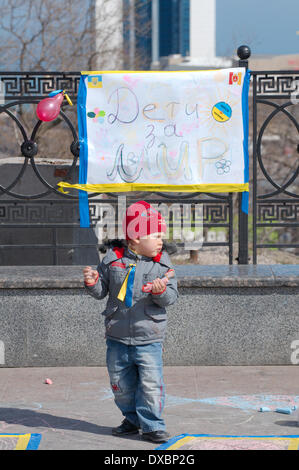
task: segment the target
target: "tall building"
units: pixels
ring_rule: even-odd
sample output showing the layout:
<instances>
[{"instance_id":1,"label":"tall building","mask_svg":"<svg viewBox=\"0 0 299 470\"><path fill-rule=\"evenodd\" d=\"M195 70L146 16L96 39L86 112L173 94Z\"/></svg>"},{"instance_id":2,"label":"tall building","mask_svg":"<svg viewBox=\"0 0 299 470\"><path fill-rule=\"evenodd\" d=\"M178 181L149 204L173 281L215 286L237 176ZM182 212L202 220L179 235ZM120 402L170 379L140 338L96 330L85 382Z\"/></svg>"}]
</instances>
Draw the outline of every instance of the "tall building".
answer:
<instances>
[{"instance_id":1,"label":"tall building","mask_svg":"<svg viewBox=\"0 0 299 470\"><path fill-rule=\"evenodd\" d=\"M189 0L185 2L184 0L179 0L180 45L179 53L182 58L173 57L169 56L168 60L160 60L160 67L171 70L180 69L199 69L227 67L232 66L233 62L232 58L218 57L216 53L216 38L217 34L216 19L217 4L218 0Z\"/></svg>"},{"instance_id":2,"label":"tall building","mask_svg":"<svg viewBox=\"0 0 299 470\"><path fill-rule=\"evenodd\" d=\"M190 56L193 58L204 58L208 61L213 62L216 56L216 0L211 0L207 1L203 0L191 0L190 10Z\"/></svg>"},{"instance_id":3,"label":"tall building","mask_svg":"<svg viewBox=\"0 0 299 470\"><path fill-rule=\"evenodd\" d=\"M169 69L195 68L197 69L209 67L210 68L227 67L232 65L232 60L219 57L216 56L216 16L217 0L160 0L159 36L160 68ZM178 53L181 57L171 57ZM168 59L162 59L166 56Z\"/></svg>"},{"instance_id":4,"label":"tall building","mask_svg":"<svg viewBox=\"0 0 299 470\"><path fill-rule=\"evenodd\" d=\"M281 9L281 1L273 0L242 2L238 0L89 0L100 4L116 5L117 15L109 15L122 24L122 33L120 38L116 26L109 41L118 44L119 49L123 53L123 67L130 69L166 68L165 64L181 60L181 67L210 68L226 67L232 65L232 57L240 44L248 44L252 51L252 59L255 54L261 54L271 56L287 54L298 54L299 41L298 26L299 4L298 0L285 0L285 8ZM178 55L182 57L173 57Z\"/></svg>"},{"instance_id":5,"label":"tall building","mask_svg":"<svg viewBox=\"0 0 299 470\"><path fill-rule=\"evenodd\" d=\"M141 68L149 68L152 60L152 25L151 16L152 5L151 0L123 0L123 41L124 63L124 68L132 69Z\"/></svg>"},{"instance_id":6,"label":"tall building","mask_svg":"<svg viewBox=\"0 0 299 470\"><path fill-rule=\"evenodd\" d=\"M190 55L190 0L181 0L180 5L180 52L182 56L186 56Z\"/></svg>"},{"instance_id":7,"label":"tall building","mask_svg":"<svg viewBox=\"0 0 299 470\"><path fill-rule=\"evenodd\" d=\"M124 36L125 68L134 68L138 67L149 68L152 62L156 62L161 57L177 54L184 56L189 55L190 45L189 34L190 20L190 0L123 0L124 24Z\"/></svg>"},{"instance_id":8,"label":"tall building","mask_svg":"<svg viewBox=\"0 0 299 470\"><path fill-rule=\"evenodd\" d=\"M159 5L159 53L160 57L176 54L180 54L183 56L189 55L189 20L190 0L160 0Z\"/></svg>"}]
</instances>

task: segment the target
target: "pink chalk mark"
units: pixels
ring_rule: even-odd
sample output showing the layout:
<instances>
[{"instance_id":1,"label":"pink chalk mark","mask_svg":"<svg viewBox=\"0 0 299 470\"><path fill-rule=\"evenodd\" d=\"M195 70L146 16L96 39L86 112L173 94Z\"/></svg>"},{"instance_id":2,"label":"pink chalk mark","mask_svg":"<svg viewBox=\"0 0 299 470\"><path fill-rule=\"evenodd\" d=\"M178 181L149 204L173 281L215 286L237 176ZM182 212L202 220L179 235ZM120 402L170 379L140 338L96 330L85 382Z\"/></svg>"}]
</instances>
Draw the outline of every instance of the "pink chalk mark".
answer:
<instances>
[{"instance_id":1,"label":"pink chalk mark","mask_svg":"<svg viewBox=\"0 0 299 470\"><path fill-rule=\"evenodd\" d=\"M134 79L129 75L124 75L123 78L127 83L128 84L134 87L140 80L140 78L136 78Z\"/></svg>"},{"instance_id":2,"label":"pink chalk mark","mask_svg":"<svg viewBox=\"0 0 299 470\"><path fill-rule=\"evenodd\" d=\"M193 130L199 127L199 124L198 119L197 121L189 125L185 124L182 126L182 130L184 133L188 133L188 134ZM182 133L179 134L182 135Z\"/></svg>"}]
</instances>

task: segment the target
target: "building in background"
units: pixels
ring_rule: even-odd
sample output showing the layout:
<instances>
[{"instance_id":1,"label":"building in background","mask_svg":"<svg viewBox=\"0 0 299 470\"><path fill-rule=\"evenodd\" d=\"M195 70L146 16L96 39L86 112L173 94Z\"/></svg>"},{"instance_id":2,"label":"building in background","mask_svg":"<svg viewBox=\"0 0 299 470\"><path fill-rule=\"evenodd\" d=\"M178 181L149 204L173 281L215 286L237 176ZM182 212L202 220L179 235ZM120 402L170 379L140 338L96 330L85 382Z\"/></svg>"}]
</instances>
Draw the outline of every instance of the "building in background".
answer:
<instances>
[{"instance_id":1,"label":"building in background","mask_svg":"<svg viewBox=\"0 0 299 470\"><path fill-rule=\"evenodd\" d=\"M137 69L146 69L150 68L152 60L152 23L151 19L152 15L152 4L151 0L123 0L123 37L124 69L128 69L132 70Z\"/></svg>"},{"instance_id":2,"label":"building in background","mask_svg":"<svg viewBox=\"0 0 299 470\"><path fill-rule=\"evenodd\" d=\"M252 0L246 3L239 0L108 0L111 5L118 2L118 11L122 19L122 37L116 36L119 47L123 52L123 68L132 70L145 69L219 68L233 66L237 48L243 44L249 45L252 52L251 61L256 57L267 62L271 59L272 64L276 63L275 56L290 55L289 63L295 65L289 68L298 68L299 30L297 19L299 15L299 0L286 0L283 9L279 0ZM105 0L96 0L99 4Z\"/></svg>"},{"instance_id":3,"label":"building in background","mask_svg":"<svg viewBox=\"0 0 299 470\"><path fill-rule=\"evenodd\" d=\"M123 0L124 16L124 68L131 69L168 69L217 67L231 65L232 61L216 57L216 0L157 0Z\"/></svg>"},{"instance_id":4,"label":"building in background","mask_svg":"<svg viewBox=\"0 0 299 470\"><path fill-rule=\"evenodd\" d=\"M186 68L194 69L228 67L232 65L232 58L217 57L216 52L216 16L217 0L159 0L160 4L159 32L160 52L159 68L171 70ZM164 45L164 35L166 39L172 36L172 41L168 40L167 49Z\"/></svg>"},{"instance_id":5,"label":"building in background","mask_svg":"<svg viewBox=\"0 0 299 470\"><path fill-rule=\"evenodd\" d=\"M166 57L179 54L183 57L189 55L190 45L190 0L123 0L123 11L124 67L132 69L135 68L151 68L152 63L158 66L160 57Z\"/></svg>"},{"instance_id":6,"label":"building in background","mask_svg":"<svg viewBox=\"0 0 299 470\"><path fill-rule=\"evenodd\" d=\"M166 56L176 54L180 54L183 56L188 56L190 48L190 0L164 0L159 2L159 56Z\"/></svg>"}]
</instances>

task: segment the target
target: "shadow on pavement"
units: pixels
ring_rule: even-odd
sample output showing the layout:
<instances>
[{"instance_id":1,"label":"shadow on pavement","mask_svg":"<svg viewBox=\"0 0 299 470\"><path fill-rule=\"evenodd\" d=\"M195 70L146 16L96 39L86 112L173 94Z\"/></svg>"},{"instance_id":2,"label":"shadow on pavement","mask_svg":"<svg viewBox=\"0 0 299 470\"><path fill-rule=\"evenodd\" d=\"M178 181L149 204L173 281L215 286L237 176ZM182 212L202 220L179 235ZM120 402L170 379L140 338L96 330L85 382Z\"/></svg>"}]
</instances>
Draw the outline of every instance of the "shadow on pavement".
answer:
<instances>
[{"instance_id":1,"label":"shadow on pavement","mask_svg":"<svg viewBox=\"0 0 299 470\"><path fill-rule=\"evenodd\" d=\"M275 424L279 426L292 427L296 427L298 432L299 432L299 427L297 423L298 422L294 420L292 421L288 421L282 420L284 421L277 421L273 424Z\"/></svg>"},{"instance_id":2,"label":"shadow on pavement","mask_svg":"<svg viewBox=\"0 0 299 470\"><path fill-rule=\"evenodd\" d=\"M41 413L33 410L13 408L0 408L0 423L14 424L18 425L27 426L31 428L42 427L57 429L73 430L90 433L105 435L111 435L111 427L99 425L79 419L69 418L70 417L57 416L46 413ZM4 426L1 426L3 432L5 432Z\"/></svg>"}]
</instances>

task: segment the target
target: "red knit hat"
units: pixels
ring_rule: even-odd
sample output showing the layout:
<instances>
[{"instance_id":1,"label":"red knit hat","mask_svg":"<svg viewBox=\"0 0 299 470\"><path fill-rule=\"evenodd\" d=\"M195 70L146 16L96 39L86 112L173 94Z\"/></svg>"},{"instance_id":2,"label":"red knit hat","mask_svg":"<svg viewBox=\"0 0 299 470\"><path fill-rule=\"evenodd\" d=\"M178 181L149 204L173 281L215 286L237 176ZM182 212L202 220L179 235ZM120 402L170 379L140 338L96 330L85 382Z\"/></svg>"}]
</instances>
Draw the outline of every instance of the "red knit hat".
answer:
<instances>
[{"instance_id":1,"label":"red knit hat","mask_svg":"<svg viewBox=\"0 0 299 470\"><path fill-rule=\"evenodd\" d=\"M125 216L123 220L123 229L125 236L126 240L139 238L153 233L157 233L166 232L167 228L165 221L161 214L156 210L148 203L144 201L139 201L129 206L126 212Z\"/></svg>"}]
</instances>

